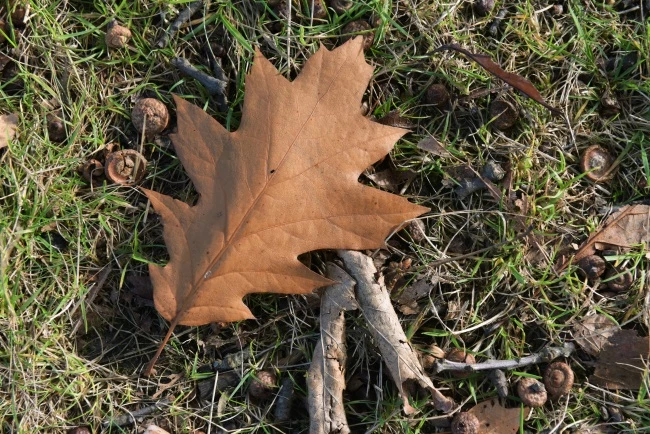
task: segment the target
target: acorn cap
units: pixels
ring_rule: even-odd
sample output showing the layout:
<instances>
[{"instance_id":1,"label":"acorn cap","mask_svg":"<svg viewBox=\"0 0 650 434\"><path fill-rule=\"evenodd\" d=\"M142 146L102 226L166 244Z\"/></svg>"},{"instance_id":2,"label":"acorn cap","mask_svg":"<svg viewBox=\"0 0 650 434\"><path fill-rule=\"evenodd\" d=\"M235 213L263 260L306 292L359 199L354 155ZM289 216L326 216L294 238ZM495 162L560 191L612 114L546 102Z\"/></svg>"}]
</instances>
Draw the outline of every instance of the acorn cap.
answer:
<instances>
[{"instance_id":1,"label":"acorn cap","mask_svg":"<svg viewBox=\"0 0 650 434\"><path fill-rule=\"evenodd\" d=\"M561 362L554 362L547 367L544 374L544 384L549 396L554 399L567 394L570 390L574 383L574 374L571 368L567 363Z\"/></svg>"},{"instance_id":2,"label":"acorn cap","mask_svg":"<svg viewBox=\"0 0 650 434\"><path fill-rule=\"evenodd\" d=\"M454 418L451 425L451 430L452 434L479 434L480 423L478 419L474 414L467 412L458 412Z\"/></svg>"},{"instance_id":3,"label":"acorn cap","mask_svg":"<svg viewBox=\"0 0 650 434\"><path fill-rule=\"evenodd\" d=\"M612 279L607 281L607 287L611 290L617 292L623 292L628 290L632 285L634 281L632 274L629 270L624 270L621 272L615 269L616 268L611 268L607 273L605 279Z\"/></svg>"},{"instance_id":4,"label":"acorn cap","mask_svg":"<svg viewBox=\"0 0 650 434\"><path fill-rule=\"evenodd\" d=\"M112 48L122 48L127 45L132 36L131 31L127 28L120 25L114 21L109 24L109 26L105 35L105 41L107 45Z\"/></svg>"},{"instance_id":5,"label":"acorn cap","mask_svg":"<svg viewBox=\"0 0 650 434\"><path fill-rule=\"evenodd\" d=\"M494 7L495 1L493 0L476 0L474 4L474 10L476 14L483 17L489 15Z\"/></svg>"},{"instance_id":6,"label":"acorn cap","mask_svg":"<svg viewBox=\"0 0 650 434\"><path fill-rule=\"evenodd\" d=\"M587 178L596 182L601 182L609 180L613 175L613 171L609 171L614 161L614 159L608 151L597 145L592 145L583 152L580 162L581 170L586 173Z\"/></svg>"},{"instance_id":7,"label":"acorn cap","mask_svg":"<svg viewBox=\"0 0 650 434\"><path fill-rule=\"evenodd\" d=\"M426 102L431 105L435 107L440 107L445 106L449 102L450 98L449 92L443 84L433 84L427 89L425 97Z\"/></svg>"},{"instance_id":8,"label":"acorn cap","mask_svg":"<svg viewBox=\"0 0 650 434\"><path fill-rule=\"evenodd\" d=\"M342 35L340 40L344 43L351 39L358 37L357 33L362 33L363 39L363 49L366 50L372 46L374 39L374 32L370 32L372 29L371 25L367 22L363 20L356 20L358 21L353 21L344 26L341 31Z\"/></svg>"},{"instance_id":9,"label":"acorn cap","mask_svg":"<svg viewBox=\"0 0 650 434\"><path fill-rule=\"evenodd\" d=\"M447 354L446 359L450 361L469 364L475 364L476 362L475 357L471 354L469 354L464 351L460 349L454 348ZM471 372L456 371L452 371L452 375L457 378L466 378L470 376Z\"/></svg>"},{"instance_id":10,"label":"acorn cap","mask_svg":"<svg viewBox=\"0 0 650 434\"><path fill-rule=\"evenodd\" d=\"M587 278L592 280L597 278L601 276L605 271L606 267L606 261L601 257L597 255L588 255L578 261L577 266L583 271Z\"/></svg>"},{"instance_id":11,"label":"acorn cap","mask_svg":"<svg viewBox=\"0 0 650 434\"><path fill-rule=\"evenodd\" d=\"M104 173L104 167L101 162L95 159L90 159L83 164L80 170L81 175L86 181L92 185L99 184Z\"/></svg>"},{"instance_id":12,"label":"acorn cap","mask_svg":"<svg viewBox=\"0 0 650 434\"><path fill-rule=\"evenodd\" d=\"M526 377L519 380L517 388L518 395L524 404L525 405L531 407L540 407L544 405L548 396L544 384L533 378Z\"/></svg>"},{"instance_id":13,"label":"acorn cap","mask_svg":"<svg viewBox=\"0 0 650 434\"><path fill-rule=\"evenodd\" d=\"M166 106L159 100L152 98L142 98L136 102L131 115L132 122L138 132L144 134L148 137L152 137L160 133L166 128L169 121L169 113Z\"/></svg>"},{"instance_id":14,"label":"acorn cap","mask_svg":"<svg viewBox=\"0 0 650 434\"><path fill-rule=\"evenodd\" d=\"M270 370L263 370L258 372L249 385L248 392L251 397L261 401L269 399L273 395L273 391L277 388L277 377L274 371Z\"/></svg>"},{"instance_id":15,"label":"acorn cap","mask_svg":"<svg viewBox=\"0 0 650 434\"><path fill-rule=\"evenodd\" d=\"M126 149L109 154L106 158L105 167L105 174L108 179L114 183L124 185L133 185L141 181L145 174L147 161L139 152L131 149Z\"/></svg>"},{"instance_id":16,"label":"acorn cap","mask_svg":"<svg viewBox=\"0 0 650 434\"><path fill-rule=\"evenodd\" d=\"M501 99L495 99L490 106L490 118L492 119L491 124L492 125L499 130L507 130L513 127L517 121L518 117L518 111L508 102Z\"/></svg>"}]
</instances>

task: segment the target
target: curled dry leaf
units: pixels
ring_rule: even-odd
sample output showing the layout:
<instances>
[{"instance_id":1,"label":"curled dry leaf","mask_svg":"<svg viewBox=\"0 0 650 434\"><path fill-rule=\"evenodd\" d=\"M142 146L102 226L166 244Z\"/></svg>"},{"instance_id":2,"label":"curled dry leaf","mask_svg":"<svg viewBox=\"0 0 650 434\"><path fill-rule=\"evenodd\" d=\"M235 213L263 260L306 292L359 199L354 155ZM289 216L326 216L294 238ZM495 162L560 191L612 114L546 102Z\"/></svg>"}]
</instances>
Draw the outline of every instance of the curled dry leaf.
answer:
<instances>
[{"instance_id":1,"label":"curled dry leaf","mask_svg":"<svg viewBox=\"0 0 650 434\"><path fill-rule=\"evenodd\" d=\"M610 337L600 353L594 374L589 377L589 381L597 386L615 390L620 389L638 390L642 387L644 376L648 374L648 364L650 360L650 337L640 337L635 330L621 330Z\"/></svg>"},{"instance_id":2,"label":"curled dry leaf","mask_svg":"<svg viewBox=\"0 0 650 434\"><path fill-rule=\"evenodd\" d=\"M587 256L596 254L596 250L617 249L628 249L636 245L643 244L650 245L650 205L644 204L634 204L622 207L608 218L604 223L580 248L574 256L572 262L577 263ZM559 266L559 271L564 270L569 263L565 263Z\"/></svg>"},{"instance_id":3,"label":"curled dry leaf","mask_svg":"<svg viewBox=\"0 0 650 434\"><path fill-rule=\"evenodd\" d=\"M497 399L493 398L479 403L467 412L476 416L480 423L479 433L484 434L514 434L518 432L521 415L521 410L519 407L515 408L506 408L500 405ZM524 412L527 413L528 409L524 407Z\"/></svg>"},{"instance_id":4,"label":"curled dry leaf","mask_svg":"<svg viewBox=\"0 0 650 434\"><path fill-rule=\"evenodd\" d=\"M543 98L539 92L529 80L519 75L505 71L487 55L478 53L472 53L455 44L442 45L433 52L452 50L462 54L474 61L490 73L499 78L549 110L554 114L558 115L562 114L561 110L554 107L545 102Z\"/></svg>"},{"instance_id":5,"label":"curled dry leaf","mask_svg":"<svg viewBox=\"0 0 650 434\"><path fill-rule=\"evenodd\" d=\"M618 332L620 328L613 320L606 316L601 314L592 314L585 317L578 323L574 325L572 334L576 342L584 351L593 356L597 356L608 342L609 338Z\"/></svg>"},{"instance_id":6,"label":"curled dry leaf","mask_svg":"<svg viewBox=\"0 0 650 434\"><path fill-rule=\"evenodd\" d=\"M18 121L18 116L15 114L10 114L6 115L0 115L0 149L7 147L10 141L15 137L16 129Z\"/></svg>"},{"instance_id":7,"label":"curled dry leaf","mask_svg":"<svg viewBox=\"0 0 650 434\"><path fill-rule=\"evenodd\" d=\"M357 38L332 51L322 47L306 62L300 75L292 83L281 75L258 51L251 72L247 77L242 120L237 132L229 132L200 108L176 97L178 132L172 136L176 153L201 196L195 207L151 190L144 190L162 221L170 260L166 266L149 265L156 307L163 317L171 321L170 329L152 363L157 358L176 325L200 325L212 322L236 321L254 317L241 298L250 293L308 293L331 282L301 264L297 256L308 251L329 248L371 249L383 246L385 237L405 220L418 216L427 210L403 198L358 183L358 177L368 166L386 155L406 130L377 124L361 115L358 106L374 69L364 61L361 38Z\"/></svg>"}]
</instances>

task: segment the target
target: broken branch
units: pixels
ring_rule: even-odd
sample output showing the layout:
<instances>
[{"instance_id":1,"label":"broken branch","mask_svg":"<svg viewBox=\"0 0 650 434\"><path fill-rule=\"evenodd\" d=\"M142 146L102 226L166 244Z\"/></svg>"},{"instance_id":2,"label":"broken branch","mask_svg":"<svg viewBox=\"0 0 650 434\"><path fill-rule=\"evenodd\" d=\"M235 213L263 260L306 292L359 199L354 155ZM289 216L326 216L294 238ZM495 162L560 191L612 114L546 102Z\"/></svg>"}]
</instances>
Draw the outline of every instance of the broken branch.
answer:
<instances>
[{"instance_id":1,"label":"broken branch","mask_svg":"<svg viewBox=\"0 0 650 434\"><path fill-rule=\"evenodd\" d=\"M393 380L396 385L403 400L405 414L414 414L417 410L411 406L408 399L418 386L430 393L435 408L448 414L456 406L453 400L445 396L433 386L431 379L426 375L416 354L405 335L387 292L381 288L375 279L376 269L371 258L359 252L339 250L338 254L343 261L346 269L356 282L356 297L360 308L365 318L372 336L376 343Z\"/></svg>"},{"instance_id":2,"label":"broken branch","mask_svg":"<svg viewBox=\"0 0 650 434\"><path fill-rule=\"evenodd\" d=\"M560 357L569 357L575 349L574 344L568 343L561 347L548 347L534 354L514 360L490 360L481 363L471 364L450 361L443 359L436 360L433 369L433 373L437 374L446 371L462 371L471 373L485 370L506 369L512 369L525 366L542 363L546 363Z\"/></svg>"},{"instance_id":3,"label":"broken branch","mask_svg":"<svg viewBox=\"0 0 650 434\"><path fill-rule=\"evenodd\" d=\"M185 74L196 80L204 86L208 93L216 98L219 110L222 111L227 111L227 101L225 95L225 90L227 85L227 81L218 79L209 75L193 66L187 59L181 57L177 57L171 60L171 64Z\"/></svg>"}]
</instances>

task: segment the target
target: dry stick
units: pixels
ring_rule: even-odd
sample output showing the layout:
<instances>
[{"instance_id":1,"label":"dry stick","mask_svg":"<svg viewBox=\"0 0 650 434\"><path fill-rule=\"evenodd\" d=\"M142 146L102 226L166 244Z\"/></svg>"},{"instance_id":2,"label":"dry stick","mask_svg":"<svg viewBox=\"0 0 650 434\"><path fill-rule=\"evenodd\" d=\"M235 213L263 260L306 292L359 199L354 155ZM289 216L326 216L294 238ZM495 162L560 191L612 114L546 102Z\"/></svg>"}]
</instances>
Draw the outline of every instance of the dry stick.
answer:
<instances>
[{"instance_id":1,"label":"dry stick","mask_svg":"<svg viewBox=\"0 0 650 434\"><path fill-rule=\"evenodd\" d=\"M189 4L178 16L174 21L167 32L157 41L155 45L159 48L165 47L169 41L180 29L191 17L197 10L203 6L203 1L196 1Z\"/></svg>"},{"instance_id":2,"label":"dry stick","mask_svg":"<svg viewBox=\"0 0 650 434\"><path fill-rule=\"evenodd\" d=\"M171 60L171 64L185 74L195 79L205 87L209 94L215 97L220 111L227 111L227 100L225 94L225 90L227 85L227 81L213 77L199 70L190 63L187 59L180 57L176 57Z\"/></svg>"},{"instance_id":3,"label":"dry stick","mask_svg":"<svg viewBox=\"0 0 650 434\"><path fill-rule=\"evenodd\" d=\"M479 371L499 369L511 369L536 364L549 362L560 357L569 357L575 350L575 345L568 343L561 347L548 347L534 354L514 360L490 360L481 363L471 364L450 361L442 359L436 361L432 370L436 374L446 371L462 371L471 373Z\"/></svg>"},{"instance_id":4,"label":"dry stick","mask_svg":"<svg viewBox=\"0 0 650 434\"><path fill-rule=\"evenodd\" d=\"M108 427L112 426L117 427L124 426L136 423L136 419L142 417L147 416L157 411L162 407L170 405L171 401L167 398L165 398L153 404L135 411L124 414L112 419L105 420L101 423L104 427Z\"/></svg>"},{"instance_id":5,"label":"dry stick","mask_svg":"<svg viewBox=\"0 0 650 434\"><path fill-rule=\"evenodd\" d=\"M310 418L310 434L347 434L351 432L347 422L343 401L343 392L345 388L345 371L347 352L345 341L345 321L344 310L356 310L358 306L354 294L354 280L340 268L332 263L327 263L327 277L337 283L324 288L321 297L320 321L321 337L315 349L308 373L307 383L308 387L308 406Z\"/></svg>"},{"instance_id":6,"label":"dry stick","mask_svg":"<svg viewBox=\"0 0 650 434\"><path fill-rule=\"evenodd\" d=\"M371 258L359 252L339 250L338 254L343 261L346 269L356 282L356 296L361 310L369 327L370 332L377 345L392 378L396 385L403 400L405 414L411 414L417 411L409 403L408 399L411 392L419 386L430 393L435 408L446 413L454 410L455 404L453 400L445 396L433 386L431 379L425 374L416 354L405 335L387 292L381 288L375 279L376 269Z\"/></svg>"}]
</instances>

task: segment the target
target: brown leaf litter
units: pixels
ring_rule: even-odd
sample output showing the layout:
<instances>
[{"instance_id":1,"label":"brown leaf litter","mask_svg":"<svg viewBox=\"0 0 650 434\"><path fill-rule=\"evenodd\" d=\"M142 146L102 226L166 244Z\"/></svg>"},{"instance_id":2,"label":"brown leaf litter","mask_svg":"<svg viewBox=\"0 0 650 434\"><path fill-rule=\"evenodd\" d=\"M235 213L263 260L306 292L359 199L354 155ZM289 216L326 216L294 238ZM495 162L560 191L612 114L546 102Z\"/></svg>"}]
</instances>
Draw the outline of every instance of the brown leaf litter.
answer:
<instances>
[{"instance_id":1,"label":"brown leaf litter","mask_svg":"<svg viewBox=\"0 0 650 434\"><path fill-rule=\"evenodd\" d=\"M170 330L145 374L150 370L176 325L200 325L212 322L236 321L254 317L241 298L250 293L308 293L331 282L302 265L297 258L302 253L325 248L372 249L382 247L386 236L405 220L418 216L428 210L400 197L358 183L358 177L367 167L387 154L406 130L377 124L360 114L361 99L374 70L363 60L363 38L359 37L332 51L322 47L306 62L300 75L292 83L285 78L258 51L247 81L241 125L236 132L229 132L200 108L176 97L178 132L172 138L176 152L201 197L195 207L151 190L144 190L156 212L161 215L170 261L164 267L150 265L156 309L171 323Z\"/></svg>"},{"instance_id":2,"label":"brown leaf litter","mask_svg":"<svg viewBox=\"0 0 650 434\"><path fill-rule=\"evenodd\" d=\"M0 115L0 149L7 147L10 141L15 137L18 120L18 116L15 114L8 114L6 115Z\"/></svg>"},{"instance_id":3,"label":"brown leaf litter","mask_svg":"<svg viewBox=\"0 0 650 434\"><path fill-rule=\"evenodd\" d=\"M521 418L521 410L519 407L513 408L506 408L501 405L496 397L479 403L472 408L468 412L476 416L480 423L479 430L479 434L515 434L518 432ZM528 409L524 408L524 413L528 414Z\"/></svg>"},{"instance_id":4,"label":"brown leaf litter","mask_svg":"<svg viewBox=\"0 0 650 434\"><path fill-rule=\"evenodd\" d=\"M597 386L616 390L621 389L638 390L642 388L644 379L647 375L650 361L650 337L640 337L635 330L621 330L610 337L600 353L594 374L589 377L589 381Z\"/></svg>"}]
</instances>

